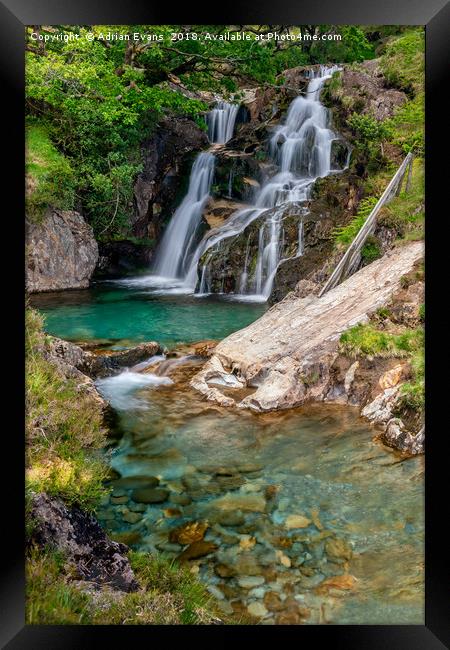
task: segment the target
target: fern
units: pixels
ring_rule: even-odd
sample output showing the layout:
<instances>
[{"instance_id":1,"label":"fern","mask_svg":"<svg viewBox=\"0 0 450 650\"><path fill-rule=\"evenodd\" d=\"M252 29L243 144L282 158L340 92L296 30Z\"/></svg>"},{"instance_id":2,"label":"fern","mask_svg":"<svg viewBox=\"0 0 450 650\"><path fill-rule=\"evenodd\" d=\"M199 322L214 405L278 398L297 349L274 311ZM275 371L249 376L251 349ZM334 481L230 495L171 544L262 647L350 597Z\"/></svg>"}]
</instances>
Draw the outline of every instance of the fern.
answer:
<instances>
[{"instance_id":1,"label":"fern","mask_svg":"<svg viewBox=\"0 0 450 650\"><path fill-rule=\"evenodd\" d=\"M357 213L348 224L340 228L336 228L333 232L335 243L346 245L349 245L353 240L363 225L378 201L378 198L374 197L368 197L360 201Z\"/></svg>"}]
</instances>

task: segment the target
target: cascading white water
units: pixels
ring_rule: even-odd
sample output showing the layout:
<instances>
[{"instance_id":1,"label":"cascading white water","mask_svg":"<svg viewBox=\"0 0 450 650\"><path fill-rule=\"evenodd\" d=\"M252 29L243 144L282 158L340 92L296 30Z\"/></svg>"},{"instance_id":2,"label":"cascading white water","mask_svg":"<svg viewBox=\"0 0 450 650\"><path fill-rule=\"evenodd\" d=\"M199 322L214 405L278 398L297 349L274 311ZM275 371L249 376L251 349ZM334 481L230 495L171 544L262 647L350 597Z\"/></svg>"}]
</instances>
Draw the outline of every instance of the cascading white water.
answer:
<instances>
[{"instance_id":1,"label":"cascading white water","mask_svg":"<svg viewBox=\"0 0 450 650\"><path fill-rule=\"evenodd\" d=\"M197 268L200 260L206 251L211 251L202 271L203 278L208 274L208 265L219 243L242 232L249 224L269 211L268 218L260 227L257 259L253 279L249 282L246 260L239 287L241 294L254 295L265 301L270 295L277 268L282 258L283 213L288 203L305 202L316 179L328 175L331 171L331 145L336 136L330 128L328 111L320 102L320 92L324 83L340 68L321 66L316 72L312 72L305 97L299 96L290 104L285 123L276 128L269 144L269 152L280 170L266 182L257 193L253 207L240 210L232 214L222 226L207 232L191 259L191 264L186 276L186 285L195 290L198 281ZM299 241L296 256L303 255L303 221L299 229ZM201 282L203 290L206 283ZM280 210L273 210L280 205Z\"/></svg>"},{"instance_id":2,"label":"cascading white water","mask_svg":"<svg viewBox=\"0 0 450 650\"><path fill-rule=\"evenodd\" d=\"M269 143L269 153L279 170L256 191L253 205L234 212L220 227L209 230L197 246L198 229L205 204L208 199L213 178L215 157L212 153L201 153L195 161L191 173L188 193L173 216L158 248L151 278L139 278L127 280L127 284L151 285L164 288L161 293L169 291L204 294L212 291L212 277L210 265L222 242L240 234L254 221L267 215L259 229L258 252L253 274L250 278L248 242L243 270L240 277L239 292L248 298L263 301L268 300L279 264L283 261L284 243L283 215L289 203L301 204L308 200L312 186L317 179L337 170L331 170L331 145L336 136L330 128L328 111L320 102L320 93L324 83L340 68L322 66L312 72L305 96L299 96L291 103L284 123L276 127ZM207 117L210 141L214 144L223 144L232 137L239 106L220 101ZM303 221L299 226L299 238L295 258L303 254ZM200 280L198 271L201 258L209 252L201 267ZM222 276L221 292L224 286L224 276ZM233 182L230 175L229 186Z\"/></svg>"},{"instance_id":3,"label":"cascading white water","mask_svg":"<svg viewBox=\"0 0 450 650\"><path fill-rule=\"evenodd\" d=\"M214 174L215 157L212 153L204 152L198 155L194 162L190 175L188 192L180 205L175 212L168 226L158 247L152 270L155 276L161 280L185 279L196 244L196 236L204 207L208 199ZM226 143L233 135L235 122L239 106L219 100L216 107L210 111L207 117L210 143L221 144Z\"/></svg>"},{"instance_id":4,"label":"cascading white water","mask_svg":"<svg viewBox=\"0 0 450 650\"><path fill-rule=\"evenodd\" d=\"M204 206L208 198L213 178L215 158L211 153L200 153L194 162L190 176L188 192L180 205L175 212L165 232L158 249L153 270L156 275L165 278L184 278L190 258L195 248L195 235L202 216Z\"/></svg>"},{"instance_id":5,"label":"cascading white water","mask_svg":"<svg viewBox=\"0 0 450 650\"><path fill-rule=\"evenodd\" d=\"M218 101L216 105L209 113L207 117L208 129L208 136L211 143L224 144L232 138L236 119L239 108L238 104L233 104L223 101Z\"/></svg>"}]
</instances>

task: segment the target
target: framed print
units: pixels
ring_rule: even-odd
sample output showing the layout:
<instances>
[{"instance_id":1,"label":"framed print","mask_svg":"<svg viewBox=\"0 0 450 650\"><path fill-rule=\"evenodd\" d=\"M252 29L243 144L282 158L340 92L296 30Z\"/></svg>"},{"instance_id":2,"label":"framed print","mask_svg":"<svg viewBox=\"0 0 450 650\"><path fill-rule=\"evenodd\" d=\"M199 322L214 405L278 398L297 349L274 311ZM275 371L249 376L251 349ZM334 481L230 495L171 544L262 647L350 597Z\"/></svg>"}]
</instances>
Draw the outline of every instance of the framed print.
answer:
<instances>
[{"instance_id":1,"label":"framed print","mask_svg":"<svg viewBox=\"0 0 450 650\"><path fill-rule=\"evenodd\" d=\"M354 2L308 6L247 7L229 15L186 9L179 14L141 3L86 6L67 3L3 2L1 9L4 106L10 114L4 123L13 143L4 149L10 180L4 191L12 205L3 219L15 224L19 251L4 280L8 291L18 284L4 305L25 315L17 347L24 352L24 373L15 358L8 366L16 376L19 414L25 393L24 437L11 433L9 488L4 500L8 530L2 594L2 643L8 648L88 647L107 638L172 639L172 635L217 636L285 634L331 642L340 648L444 649L448 643L445 519L443 428L438 419L445 403L444 385L436 370L445 371L445 291L433 290L445 276L445 208L446 165L436 155L447 150L447 111L443 96L448 80L450 9L437 0L424 6L401 1L377 7Z\"/></svg>"}]
</instances>

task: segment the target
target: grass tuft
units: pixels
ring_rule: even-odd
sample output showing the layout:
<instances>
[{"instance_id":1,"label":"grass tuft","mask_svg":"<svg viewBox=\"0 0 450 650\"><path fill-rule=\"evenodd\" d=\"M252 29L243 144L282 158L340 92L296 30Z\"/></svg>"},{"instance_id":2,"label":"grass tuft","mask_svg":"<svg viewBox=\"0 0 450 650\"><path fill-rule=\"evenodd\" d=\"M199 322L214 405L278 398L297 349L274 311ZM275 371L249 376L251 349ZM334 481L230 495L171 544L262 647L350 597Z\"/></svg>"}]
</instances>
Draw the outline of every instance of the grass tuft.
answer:
<instances>
[{"instance_id":1,"label":"grass tuft","mask_svg":"<svg viewBox=\"0 0 450 650\"><path fill-rule=\"evenodd\" d=\"M68 160L58 151L52 143L45 127L33 125L28 127L26 131L26 210L28 218L35 223L41 221L47 208L52 207L59 209L73 209L75 194L75 175Z\"/></svg>"}]
</instances>

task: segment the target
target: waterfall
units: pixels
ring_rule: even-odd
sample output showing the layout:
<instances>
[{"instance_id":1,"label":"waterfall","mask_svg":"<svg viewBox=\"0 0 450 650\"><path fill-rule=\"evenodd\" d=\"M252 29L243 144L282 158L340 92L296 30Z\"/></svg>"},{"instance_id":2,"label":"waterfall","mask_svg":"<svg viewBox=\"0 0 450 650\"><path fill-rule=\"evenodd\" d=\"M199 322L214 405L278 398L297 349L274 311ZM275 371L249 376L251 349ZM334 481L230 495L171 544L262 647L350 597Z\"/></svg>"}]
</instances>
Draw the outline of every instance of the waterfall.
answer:
<instances>
[{"instance_id":1,"label":"waterfall","mask_svg":"<svg viewBox=\"0 0 450 650\"><path fill-rule=\"evenodd\" d=\"M209 197L214 171L215 157L209 153L200 153L195 160L191 172L188 191L182 202L175 212L165 232L158 249L153 270L155 274L164 278L183 278L196 245L195 237L197 229L200 223L204 206Z\"/></svg>"},{"instance_id":2,"label":"waterfall","mask_svg":"<svg viewBox=\"0 0 450 650\"><path fill-rule=\"evenodd\" d=\"M197 267L206 250L210 252L204 267L208 266L220 242L242 233L249 224L268 213L259 230L258 250L254 276L249 283L247 253L240 281L239 292L266 300L270 295L275 275L282 258L284 233L282 225L284 211L287 204L307 202L315 180L331 173L331 145L336 136L329 126L329 112L320 102L320 93L324 83L340 68L322 66L316 71L312 71L305 96L298 96L290 105L285 122L276 127L269 143L269 152L278 169L277 173L267 180L256 194L253 207L241 209L231 215L223 225L207 232L194 253L185 280L186 285L195 291L198 280ZM221 132L225 135L225 108L221 118L211 110L209 122L210 131L215 137L219 137L219 119ZM303 217L299 228L297 256L303 255ZM207 275L208 268L202 268L202 275Z\"/></svg>"},{"instance_id":3,"label":"waterfall","mask_svg":"<svg viewBox=\"0 0 450 650\"><path fill-rule=\"evenodd\" d=\"M216 105L209 113L207 117L208 131L208 136L211 143L223 144L232 138L233 135L235 122L239 108L239 105L230 103L223 101L218 101Z\"/></svg>"},{"instance_id":4,"label":"waterfall","mask_svg":"<svg viewBox=\"0 0 450 650\"><path fill-rule=\"evenodd\" d=\"M211 153L202 153L198 155L192 168L187 194L173 216L158 247L150 278L137 278L126 283L162 287L163 291L204 294L212 292L214 284L211 267L222 243L240 235L253 222L261 218L258 239L258 250L255 263L251 263L248 238L243 269L239 277L239 292L245 299L266 301L270 295L279 264L290 257L300 257L303 253L303 227L304 203L308 200L315 180L331 173L331 145L336 136L331 129L329 111L320 103L320 93L324 83L340 68L322 66L311 73L305 96L296 97L290 105L284 122L275 127L267 147L276 170L256 191L252 206L244 207L231 214L221 226L208 230L198 243L198 230L205 205L208 200L214 174L215 156ZM224 144L232 137L239 106L220 100L207 116L209 138L212 144ZM291 203L302 215L298 230L298 243L296 253L285 252L283 216ZM222 292L225 287L225 276L223 270L220 275ZM231 195L233 170L231 170L228 190Z\"/></svg>"},{"instance_id":5,"label":"waterfall","mask_svg":"<svg viewBox=\"0 0 450 650\"><path fill-rule=\"evenodd\" d=\"M174 213L158 247L152 270L154 275L163 279L185 279L192 256L196 248L198 227L200 223L204 207L208 199L214 175L215 157L212 153L203 152L198 155L194 162L190 175L188 191L181 204ZM207 119L209 130L209 138L212 143L226 143L233 135L234 127L239 105L219 101L214 109L209 112ZM205 279L207 269L205 268L202 273ZM204 284L202 280L200 293Z\"/></svg>"}]
</instances>

